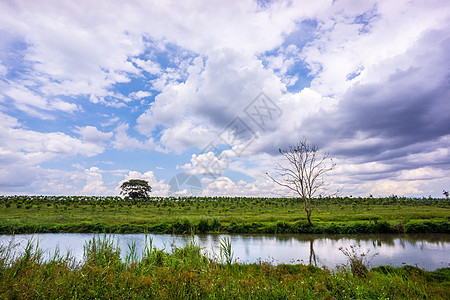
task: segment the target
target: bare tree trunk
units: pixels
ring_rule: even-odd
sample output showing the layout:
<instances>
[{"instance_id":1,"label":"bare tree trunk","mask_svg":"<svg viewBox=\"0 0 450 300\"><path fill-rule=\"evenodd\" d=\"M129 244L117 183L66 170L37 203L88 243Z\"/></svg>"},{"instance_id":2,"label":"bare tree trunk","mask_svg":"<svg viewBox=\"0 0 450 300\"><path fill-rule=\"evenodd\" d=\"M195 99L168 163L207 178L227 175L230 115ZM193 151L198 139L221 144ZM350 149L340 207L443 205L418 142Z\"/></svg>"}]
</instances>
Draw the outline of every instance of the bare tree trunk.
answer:
<instances>
[{"instance_id":1,"label":"bare tree trunk","mask_svg":"<svg viewBox=\"0 0 450 300\"><path fill-rule=\"evenodd\" d=\"M304 209L307 215L307 221L309 226L312 226L313 225L311 221L311 218L312 210L310 206L312 204L305 199L304 202Z\"/></svg>"},{"instance_id":2,"label":"bare tree trunk","mask_svg":"<svg viewBox=\"0 0 450 300\"><path fill-rule=\"evenodd\" d=\"M307 216L308 225L311 226L313 225L311 221L311 211L312 213L311 209L307 209L309 210L306 210Z\"/></svg>"}]
</instances>

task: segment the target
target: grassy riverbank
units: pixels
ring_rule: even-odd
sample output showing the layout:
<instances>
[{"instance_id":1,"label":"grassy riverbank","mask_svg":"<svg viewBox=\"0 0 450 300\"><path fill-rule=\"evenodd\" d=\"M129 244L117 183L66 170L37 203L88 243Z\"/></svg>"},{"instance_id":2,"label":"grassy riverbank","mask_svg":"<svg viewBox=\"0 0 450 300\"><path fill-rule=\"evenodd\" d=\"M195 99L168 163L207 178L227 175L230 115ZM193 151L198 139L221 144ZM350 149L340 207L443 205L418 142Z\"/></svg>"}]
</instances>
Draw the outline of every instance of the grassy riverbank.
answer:
<instances>
[{"instance_id":1,"label":"grassy riverbank","mask_svg":"<svg viewBox=\"0 0 450 300\"><path fill-rule=\"evenodd\" d=\"M188 233L192 232L203 233L211 232L234 233L429 233L450 233L450 201L446 199L435 199L423 198L417 199L393 197L385 198L338 198L318 199L313 214L313 228L307 225L304 211L297 199L285 198L184 198L180 199L162 198L152 198L146 201L134 200L125 200L118 197L25 197L0 197L0 233L72 232L100 232L123 233L148 232L157 233Z\"/></svg>"},{"instance_id":2,"label":"grassy riverbank","mask_svg":"<svg viewBox=\"0 0 450 300\"><path fill-rule=\"evenodd\" d=\"M183 248L173 248L171 254L153 248L151 242L147 243L140 260L132 245L124 262L120 258L120 250L108 237L102 238L97 237L86 244L83 262L77 262L69 255L56 254L50 259L44 260L42 251L30 243L22 254L14 256L14 245L0 247L0 297L9 299L22 298L39 298L120 299L149 298L174 299L299 299L406 299L448 299L450 295L450 268L445 268L430 272L409 266L399 268L379 267L368 270L360 262L360 256L348 257L354 262L353 267L344 266L331 270L302 265L283 265L273 266L267 263L249 264L237 264L231 261L231 250L224 239L219 256L213 260L202 255L199 247L194 244L189 244Z\"/></svg>"}]
</instances>

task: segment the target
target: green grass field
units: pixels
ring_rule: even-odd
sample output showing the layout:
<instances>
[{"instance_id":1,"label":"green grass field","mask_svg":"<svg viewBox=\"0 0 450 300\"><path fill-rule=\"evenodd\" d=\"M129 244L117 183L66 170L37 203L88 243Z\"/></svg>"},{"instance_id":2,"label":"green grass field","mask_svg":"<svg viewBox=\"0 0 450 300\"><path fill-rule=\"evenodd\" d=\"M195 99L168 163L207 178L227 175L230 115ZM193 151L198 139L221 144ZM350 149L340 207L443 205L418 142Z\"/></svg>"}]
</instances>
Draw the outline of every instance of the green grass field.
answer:
<instances>
[{"instance_id":1,"label":"green grass field","mask_svg":"<svg viewBox=\"0 0 450 300\"><path fill-rule=\"evenodd\" d=\"M183 233L193 228L201 232L221 231L226 232L241 231L268 233L281 230L284 225L302 227L307 218L301 204L297 199L283 198L278 199L270 198L185 198L176 200L155 198L145 201L131 200L127 201L117 197L2 197L0 208L0 231L5 232L30 226L38 231L52 225L56 231L83 231L83 229L63 230L77 224L83 224L87 232L111 228L105 231L121 231L120 227L132 231L140 231L146 228L154 232L174 232ZM344 198L318 199L312 218L313 223L318 226L348 226L356 224L387 224L395 227L401 232L407 224L435 223L440 222L441 226L438 232L449 233L450 205L448 199L412 199L392 197L379 199L369 198ZM91 229L93 224L97 224L97 229ZM302 231L299 229L288 229L292 231Z\"/></svg>"},{"instance_id":2,"label":"green grass field","mask_svg":"<svg viewBox=\"0 0 450 300\"><path fill-rule=\"evenodd\" d=\"M97 237L86 244L83 262L76 262L70 255L56 254L53 258L44 260L42 251L31 244L18 256L13 255L13 245L0 246L0 298L9 298L140 299L145 298L168 299L353 299L448 299L450 295L450 267L430 272L410 266L395 268L387 266L367 269L357 257L349 257L349 264L332 270L303 265L283 265L273 266L268 263L240 264L229 261L225 242L219 260L212 260L202 255L199 247L191 243L184 247L172 249L172 254L153 248L149 242L140 256L131 248L124 262L120 258L120 250L106 236L102 239ZM321 233L410 232L432 232L449 233L450 206L448 199L410 199L394 197L377 199L369 198L344 198L318 199L313 215L314 227L308 227L302 205L295 199L249 198L203 198L127 200L116 197L0 197L0 233L43 232L122 232L188 233L197 232L259 233L293 233L298 232Z\"/></svg>"}]
</instances>

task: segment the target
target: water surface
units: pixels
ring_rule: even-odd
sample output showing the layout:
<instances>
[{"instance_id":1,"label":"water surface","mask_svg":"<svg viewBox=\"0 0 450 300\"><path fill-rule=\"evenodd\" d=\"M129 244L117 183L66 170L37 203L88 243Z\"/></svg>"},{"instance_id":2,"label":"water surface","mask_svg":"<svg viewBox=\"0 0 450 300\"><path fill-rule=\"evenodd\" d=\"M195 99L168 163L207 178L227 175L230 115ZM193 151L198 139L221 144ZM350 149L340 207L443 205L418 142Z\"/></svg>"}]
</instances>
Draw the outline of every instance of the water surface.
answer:
<instances>
[{"instance_id":1,"label":"water surface","mask_svg":"<svg viewBox=\"0 0 450 300\"><path fill-rule=\"evenodd\" d=\"M235 259L242 263L251 263L262 261L278 264L283 263L294 264L298 263L311 264L333 268L337 265L346 264L348 260L339 248L349 249L353 244L360 253L366 253L371 266L388 265L395 266L414 265L424 269L431 270L450 266L450 234L402 235L381 234L363 235L304 235L300 234L288 235L195 235L194 240L203 248L203 252L210 256L218 255L221 238L230 238ZM58 247L62 254L69 252L80 262L83 258L83 247L87 241L93 238L94 234L60 233L56 234L14 235L0 235L0 244L4 245L13 239L19 246L15 249L20 252L29 240L38 241L39 247L45 251L46 257L50 257ZM192 237L180 235L150 234L147 237L152 239L154 247L170 252L173 246L180 247L185 245ZM138 254L140 254L145 244L145 234L117 234L112 237L122 251L120 256L125 257L131 243L135 242Z\"/></svg>"}]
</instances>

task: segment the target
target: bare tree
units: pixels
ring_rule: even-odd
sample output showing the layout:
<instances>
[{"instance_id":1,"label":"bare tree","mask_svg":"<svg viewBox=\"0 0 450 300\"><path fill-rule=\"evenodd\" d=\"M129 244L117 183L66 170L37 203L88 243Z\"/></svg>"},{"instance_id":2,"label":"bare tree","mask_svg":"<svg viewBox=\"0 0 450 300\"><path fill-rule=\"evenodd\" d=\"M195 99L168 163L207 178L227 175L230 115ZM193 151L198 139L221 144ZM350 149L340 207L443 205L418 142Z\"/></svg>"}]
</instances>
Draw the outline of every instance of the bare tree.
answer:
<instances>
[{"instance_id":1,"label":"bare tree","mask_svg":"<svg viewBox=\"0 0 450 300\"><path fill-rule=\"evenodd\" d=\"M314 197L325 190L324 174L335 169L336 165L329 157L329 153L321 153L318 146L308 144L306 140L302 140L298 145L291 145L285 150L279 149L280 154L283 155L287 163L286 167L279 163L274 169L278 176L274 177L266 173L272 181L297 193L303 201L304 207L307 217L308 224L312 227L311 216L313 208L312 202Z\"/></svg>"}]
</instances>

